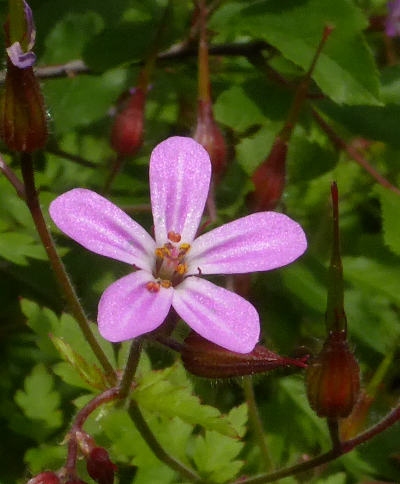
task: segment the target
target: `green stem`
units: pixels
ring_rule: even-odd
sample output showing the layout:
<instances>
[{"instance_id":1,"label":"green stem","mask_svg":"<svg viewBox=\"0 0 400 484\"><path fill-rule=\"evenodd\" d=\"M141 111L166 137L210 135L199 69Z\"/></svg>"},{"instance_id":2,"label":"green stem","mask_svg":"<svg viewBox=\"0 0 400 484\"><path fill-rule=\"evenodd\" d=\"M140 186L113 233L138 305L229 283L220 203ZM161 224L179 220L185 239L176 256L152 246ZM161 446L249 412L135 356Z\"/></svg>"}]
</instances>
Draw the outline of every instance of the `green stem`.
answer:
<instances>
[{"instance_id":1,"label":"green stem","mask_svg":"<svg viewBox=\"0 0 400 484\"><path fill-rule=\"evenodd\" d=\"M132 401L131 400L129 408L129 414L141 435L155 455L158 459L180 474L185 478L190 480L191 482L206 483L197 473L167 453L158 441L144 418L136 402Z\"/></svg>"},{"instance_id":2,"label":"green stem","mask_svg":"<svg viewBox=\"0 0 400 484\"><path fill-rule=\"evenodd\" d=\"M115 385L116 381L116 376L113 368L107 357L96 339L91 329L87 318L81 305L64 266L56 250L55 245L47 226L43 216L35 186L32 156L30 153L21 153L21 168L25 186L26 202L30 211L38 233L45 249L58 282L75 318L77 321L86 339L103 368L110 383Z\"/></svg>"},{"instance_id":3,"label":"green stem","mask_svg":"<svg viewBox=\"0 0 400 484\"><path fill-rule=\"evenodd\" d=\"M253 384L251 377L246 377L243 382L243 387L248 408L249 414L249 421L257 441L258 445L260 449L265 469L268 470L273 468L273 464L271 458L266 442L263 430L263 425L258 409L256 402L254 389Z\"/></svg>"},{"instance_id":4,"label":"green stem","mask_svg":"<svg viewBox=\"0 0 400 484\"><path fill-rule=\"evenodd\" d=\"M119 398L121 399L121 404L123 404L127 398L131 389L132 382L139 362L142 346L141 340L137 338L132 340L129 355L121 381L120 386Z\"/></svg>"},{"instance_id":5,"label":"green stem","mask_svg":"<svg viewBox=\"0 0 400 484\"><path fill-rule=\"evenodd\" d=\"M327 421L328 426L330 435L334 450L342 448L341 447L341 443L340 439L339 430L338 420L335 418L328 418Z\"/></svg>"}]
</instances>

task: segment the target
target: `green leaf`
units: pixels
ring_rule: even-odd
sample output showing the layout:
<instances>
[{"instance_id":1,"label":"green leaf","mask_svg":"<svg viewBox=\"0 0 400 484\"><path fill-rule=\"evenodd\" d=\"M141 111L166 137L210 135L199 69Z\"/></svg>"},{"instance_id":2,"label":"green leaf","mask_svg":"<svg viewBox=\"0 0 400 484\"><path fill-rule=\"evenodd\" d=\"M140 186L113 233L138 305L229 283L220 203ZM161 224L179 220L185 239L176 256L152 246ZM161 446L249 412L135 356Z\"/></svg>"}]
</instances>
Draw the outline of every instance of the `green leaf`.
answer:
<instances>
[{"instance_id":1,"label":"green leaf","mask_svg":"<svg viewBox=\"0 0 400 484\"><path fill-rule=\"evenodd\" d=\"M346 484L347 481L346 474L342 472L340 472L325 478L318 479L314 484Z\"/></svg>"},{"instance_id":2,"label":"green leaf","mask_svg":"<svg viewBox=\"0 0 400 484\"><path fill-rule=\"evenodd\" d=\"M302 301L306 305L319 313L324 314L326 309L326 289L323 284L319 281L309 268L303 262L299 262L284 268L281 272L281 276L286 287Z\"/></svg>"},{"instance_id":3,"label":"green leaf","mask_svg":"<svg viewBox=\"0 0 400 484\"><path fill-rule=\"evenodd\" d=\"M57 428L61 426L62 422L62 415L59 409L60 397L58 393L53 390L54 379L47 371L43 364L37 364L26 378L24 382L24 390L18 390L15 395L15 400L24 413L28 418L42 421L48 428Z\"/></svg>"},{"instance_id":4,"label":"green leaf","mask_svg":"<svg viewBox=\"0 0 400 484\"><path fill-rule=\"evenodd\" d=\"M400 255L400 222L399 218L400 210L400 196L397 194L381 186L376 186L374 191L378 194L381 205L384 239L385 243L395 254Z\"/></svg>"},{"instance_id":5,"label":"green leaf","mask_svg":"<svg viewBox=\"0 0 400 484\"><path fill-rule=\"evenodd\" d=\"M355 289L353 290L347 290L345 296L345 308L347 315L349 330L352 336L355 337L370 348L384 355L396 345L400 339L400 327L397 312L390 301L386 297L381 294L376 294L369 291L365 293Z\"/></svg>"},{"instance_id":6,"label":"green leaf","mask_svg":"<svg viewBox=\"0 0 400 484\"><path fill-rule=\"evenodd\" d=\"M363 290L384 296L394 303L400 306L400 294L399 290L400 284L400 270L398 266L397 267L383 263L364 257L343 257L344 277L356 287Z\"/></svg>"},{"instance_id":7,"label":"green leaf","mask_svg":"<svg viewBox=\"0 0 400 484\"><path fill-rule=\"evenodd\" d=\"M38 447L28 449L24 456L24 460L28 466L32 474L36 474L46 469L57 469L64 463L67 452L67 446L63 445L52 446L50 445L43 445Z\"/></svg>"},{"instance_id":8,"label":"green leaf","mask_svg":"<svg viewBox=\"0 0 400 484\"><path fill-rule=\"evenodd\" d=\"M317 103L322 111L335 121L341 124L346 128L354 135L362 136L368 139L385 142L394 147L400 147L400 138L398 135L398 120L400 116L400 105L389 104L383 107L362 105L358 106L339 106L329 102L325 101Z\"/></svg>"},{"instance_id":9,"label":"green leaf","mask_svg":"<svg viewBox=\"0 0 400 484\"><path fill-rule=\"evenodd\" d=\"M199 398L193 395L193 390L192 385L185 372L181 363L178 362L165 370L154 371L145 375L137 380L137 385L131 397L138 402L140 406L148 411L162 416L171 418L175 416L192 425L200 425L206 429L210 430L214 430L222 434L235 437L237 434L229 419L223 417L219 411L215 408L210 406L201 404Z\"/></svg>"},{"instance_id":10,"label":"green leaf","mask_svg":"<svg viewBox=\"0 0 400 484\"><path fill-rule=\"evenodd\" d=\"M225 436L213 431L206 431L205 436L197 436L194 446L193 459L200 474L214 482L221 483L234 478L238 473L243 465L243 461L236 460L236 458L244 446L243 442Z\"/></svg>"},{"instance_id":11,"label":"green leaf","mask_svg":"<svg viewBox=\"0 0 400 484\"><path fill-rule=\"evenodd\" d=\"M261 124L265 122L265 117L257 103L249 98L242 87L238 86L234 86L225 91L219 96L214 105L214 113L217 121L230 127L238 132L241 132L256 124Z\"/></svg>"},{"instance_id":12,"label":"green leaf","mask_svg":"<svg viewBox=\"0 0 400 484\"><path fill-rule=\"evenodd\" d=\"M88 66L95 71L100 72L128 63L143 59L150 46L153 39L156 25L153 20L132 22L126 25L119 26L114 29L107 29L92 38L85 48L83 55L83 59Z\"/></svg>"},{"instance_id":13,"label":"green leaf","mask_svg":"<svg viewBox=\"0 0 400 484\"><path fill-rule=\"evenodd\" d=\"M69 132L74 129L88 126L95 122L107 116L108 111L123 89L123 85L125 81L125 71L115 69L106 73L101 76L80 76L70 79L55 79L50 83L46 83L43 87L43 91L51 110L53 121L54 129L57 135L63 134Z\"/></svg>"},{"instance_id":14,"label":"green leaf","mask_svg":"<svg viewBox=\"0 0 400 484\"><path fill-rule=\"evenodd\" d=\"M395 65L393 66L386 66L383 70L381 74L381 92L382 100L386 103L400 104L400 65Z\"/></svg>"},{"instance_id":15,"label":"green leaf","mask_svg":"<svg viewBox=\"0 0 400 484\"><path fill-rule=\"evenodd\" d=\"M28 261L27 257L29 257L41 260L46 260L47 256L42 246L29 235L22 232L4 232L0 234L0 256L18 265L28 265Z\"/></svg>"},{"instance_id":16,"label":"green leaf","mask_svg":"<svg viewBox=\"0 0 400 484\"><path fill-rule=\"evenodd\" d=\"M360 32L367 26L367 22L361 11L349 0L338 0L334 2L321 2L317 0L288 0L283 3L277 3L272 0L261 0L249 5L244 2L234 2L223 7L216 12L211 23L211 28L236 35L248 35L265 40L282 52L285 57L307 71L321 38L324 27L329 24L335 27L320 56L313 75L313 79L325 93L338 103L380 105L378 75L371 53Z\"/></svg>"},{"instance_id":17,"label":"green leaf","mask_svg":"<svg viewBox=\"0 0 400 484\"><path fill-rule=\"evenodd\" d=\"M279 128L276 124L270 123L263 126L255 135L242 139L237 146L237 158L239 163L247 174L252 175L257 167L268 157Z\"/></svg>"},{"instance_id":18,"label":"green leaf","mask_svg":"<svg viewBox=\"0 0 400 484\"><path fill-rule=\"evenodd\" d=\"M88 363L83 357L73 350L71 346L56 336L52 335L51 338L55 346L64 360L68 363L75 369L82 379L92 387L99 390L104 390L108 387L107 380L105 376L98 366Z\"/></svg>"}]
</instances>

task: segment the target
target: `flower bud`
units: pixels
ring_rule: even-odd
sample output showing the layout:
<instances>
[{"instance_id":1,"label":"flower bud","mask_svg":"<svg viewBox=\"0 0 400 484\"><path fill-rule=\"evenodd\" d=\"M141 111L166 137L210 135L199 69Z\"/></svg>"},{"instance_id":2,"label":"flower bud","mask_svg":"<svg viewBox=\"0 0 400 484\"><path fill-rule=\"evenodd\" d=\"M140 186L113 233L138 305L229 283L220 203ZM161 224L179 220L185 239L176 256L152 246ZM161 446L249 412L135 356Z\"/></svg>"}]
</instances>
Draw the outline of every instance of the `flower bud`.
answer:
<instances>
[{"instance_id":1,"label":"flower bud","mask_svg":"<svg viewBox=\"0 0 400 484\"><path fill-rule=\"evenodd\" d=\"M116 115L112 129L111 136L111 146L120 156L127 156L135 154L141 146L143 141L144 116L144 112L146 97L146 92L140 88L135 88L126 106Z\"/></svg>"},{"instance_id":2,"label":"flower bud","mask_svg":"<svg viewBox=\"0 0 400 484\"><path fill-rule=\"evenodd\" d=\"M282 357L263 346L257 345L251 353L245 354L232 352L208 341L195 333L191 333L186 339L181 355L185 369L191 373L198 376L212 378L225 378L250 375L258 373L261 373L282 367L293 366L305 368L308 357L296 359Z\"/></svg>"},{"instance_id":3,"label":"flower bud","mask_svg":"<svg viewBox=\"0 0 400 484\"><path fill-rule=\"evenodd\" d=\"M358 364L348 345L345 331L335 331L330 334L321 351L312 363L308 366L306 378L308 400L311 406L320 417L327 417L332 418L345 417L349 415L357 401L360 388L360 377Z\"/></svg>"},{"instance_id":4,"label":"flower bud","mask_svg":"<svg viewBox=\"0 0 400 484\"><path fill-rule=\"evenodd\" d=\"M210 157L213 173L214 180L218 181L221 177L226 168L227 158L227 149L225 140L220 129L215 121L212 110L211 102L199 100L198 105L198 109L197 126L194 135L194 139L206 149Z\"/></svg>"},{"instance_id":5,"label":"flower bud","mask_svg":"<svg viewBox=\"0 0 400 484\"><path fill-rule=\"evenodd\" d=\"M21 152L32 152L43 147L46 142L48 133L45 108L40 88L32 67L36 59L35 55L32 50L35 40L36 31L33 20L32 12L26 1L19 3L11 3L9 19L5 25L5 33L8 57L5 83L0 102L0 135L10 150Z\"/></svg>"},{"instance_id":6,"label":"flower bud","mask_svg":"<svg viewBox=\"0 0 400 484\"><path fill-rule=\"evenodd\" d=\"M60 480L58 476L53 472L47 471L48 472L43 472L34 477L29 480L27 484L60 484Z\"/></svg>"},{"instance_id":7,"label":"flower bud","mask_svg":"<svg viewBox=\"0 0 400 484\"><path fill-rule=\"evenodd\" d=\"M268 158L257 168L252 177L255 189L250 198L250 202L253 211L265 211L275 209L281 198L285 187L286 164L287 142L283 141L280 137L277 137L274 143Z\"/></svg>"},{"instance_id":8,"label":"flower bud","mask_svg":"<svg viewBox=\"0 0 400 484\"><path fill-rule=\"evenodd\" d=\"M100 484L113 484L114 480L114 474L117 469L116 465L112 463L109 457L107 450L101 447L96 447L92 449L87 459L87 470L90 477Z\"/></svg>"}]
</instances>

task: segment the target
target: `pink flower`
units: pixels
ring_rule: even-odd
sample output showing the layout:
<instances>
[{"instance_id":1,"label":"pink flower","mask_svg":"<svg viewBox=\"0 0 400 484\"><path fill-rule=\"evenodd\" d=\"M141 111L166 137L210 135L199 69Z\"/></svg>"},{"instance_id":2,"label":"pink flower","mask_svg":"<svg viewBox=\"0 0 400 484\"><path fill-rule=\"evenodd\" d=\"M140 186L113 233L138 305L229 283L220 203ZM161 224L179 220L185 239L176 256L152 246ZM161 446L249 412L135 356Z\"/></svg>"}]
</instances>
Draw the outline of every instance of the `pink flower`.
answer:
<instances>
[{"instance_id":1,"label":"pink flower","mask_svg":"<svg viewBox=\"0 0 400 484\"><path fill-rule=\"evenodd\" d=\"M196 332L208 340L231 351L246 353L253 349L259 338L259 317L255 308L243 298L198 276L214 274L244 273L274 269L292 262L304 252L307 245L305 235L301 227L285 215L273 212L256 213L231 222L195 238L208 194L211 172L211 164L206 150L191 138L172 137L159 144L152 152L150 163L150 186L155 235L155 240L139 225L116 206L94 192L84 189L74 189L58 197L50 206L51 217L61 230L89 250L130 264L137 270L113 283L102 295L98 310L98 324L101 335L109 341L118 342L133 338L156 329L162 324L172 306L183 320Z\"/></svg>"},{"instance_id":2,"label":"pink flower","mask_svg":"<svg viewBox=\"0 0 400 484\"><path fill-rule=\"evenodd\" d=\"M386 33L389 37L393 37L400 36L400 0L394 0L387 3L388 15L386 19L386 23L385 27Z\"/></svg>"}]
</instances>

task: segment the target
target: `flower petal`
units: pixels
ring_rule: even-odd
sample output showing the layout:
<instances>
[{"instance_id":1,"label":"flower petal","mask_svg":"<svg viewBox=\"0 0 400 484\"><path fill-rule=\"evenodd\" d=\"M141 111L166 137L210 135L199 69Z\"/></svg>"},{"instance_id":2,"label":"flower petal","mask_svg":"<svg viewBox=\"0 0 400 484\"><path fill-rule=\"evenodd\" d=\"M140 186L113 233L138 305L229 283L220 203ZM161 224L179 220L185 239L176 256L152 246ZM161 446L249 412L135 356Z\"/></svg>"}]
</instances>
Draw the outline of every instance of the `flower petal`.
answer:
<instances>
[{"instance_id":1,"label":"flower petal","mask_svg":"<svg viewBox=\"0 0 400 484\"><path fill-rule=\"evenodd\" d=\"M147 283L155 280L150 273L141 270L120 279L107 288L100 299L98 311L98 322L100 334L106 339L112 342L118 342L133 338L156 329L165 319L170 309L173 293L173 288L162 288L157 292L150 292L146 287Z\"/></svg>"},{"instance_id":2,"label":"flower petal","mask_svg":"<svg viewBox=\"0 0 400 484\"><path fill-rule=\"evenodd\" d=\"M156 240L158 245L162 245L167 242L167 232L174 232L181 235L182 242L191 243L195 235L199 225L208 193L211 173L211 165L208 154L205 149L191 138L179 137L171 137L158 145L152 152L150 163L150 182L151 198Z\"/></svg>"},{"instance_id":3,"label":"flower petal","mask_svg":"<svg viewBox=\"0 0 400 484\"><path fill-rule=\"evenodd\" d=\"M188 274L193 274L244 273L269 270L286 265L298 258L306 250L307 242L303 229L295 222L285 215L274 212L261 212L244 217L215 229L199 237L194 241L186 259L189 267Z\"/></svg>"},{"instance_id":4,"label":"flower petal","mask_svg":"<svg viewBox=\"0 0 400 484\"><path fill-rule=\"evenodd\" d=\"M21 46L19 42L16 42L6 49L8 55L13 65L21 69L25 69L33 66L36 60L36 56L34 52L30 51L26 52L23 51Z\"/></svg>"},{"instance_id":5,"label":"flower petal","mask_svg":"<svg viewBox=\"0 0 400 484\"><path fill-rule=\"evenodd\" d=\"M96 253L131 264L151 272L154 258L155 242L146 231L119 208L95 192L85 189L74 189L56 198L51 204L49 209L51 217L59 229L86 248Z\"/></svg>"},{"instance_id":6,"label":"flower petal","mask_svg":"<svg viewBox=\"0 0 400 484\"><path fill-rule=\"evenodd\" d=\"M208 281L197 277L188 277L175 288L172 305L183 320L195 331L203 337L212 342L229 350L240 353L247 353L252 351L259 338L260 325L257 311L250 303L238 295L223 288L219 287Z\"/></svg>"}]
</instances>

